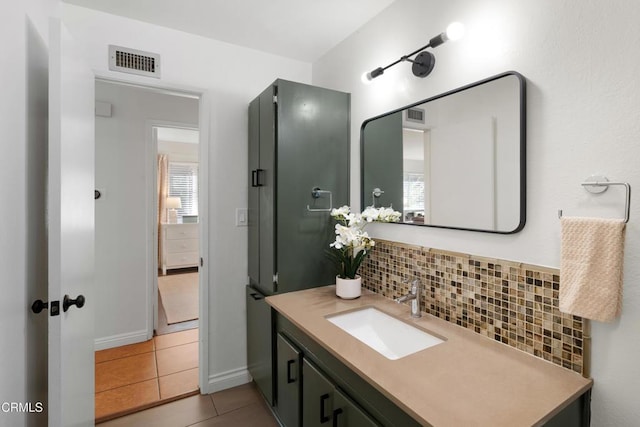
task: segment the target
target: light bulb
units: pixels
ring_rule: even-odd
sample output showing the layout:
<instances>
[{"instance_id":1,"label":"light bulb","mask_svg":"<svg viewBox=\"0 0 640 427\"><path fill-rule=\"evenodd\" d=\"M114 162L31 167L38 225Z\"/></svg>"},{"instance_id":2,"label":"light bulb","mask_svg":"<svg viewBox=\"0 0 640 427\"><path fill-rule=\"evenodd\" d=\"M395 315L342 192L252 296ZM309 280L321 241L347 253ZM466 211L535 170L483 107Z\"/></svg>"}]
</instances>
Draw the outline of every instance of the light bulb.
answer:
<instances>
[{"instance_id":1,"label":"light bulb","mask_svg":"<svg viewBox=\"0 0 640 427\"><path fill-rule=\"evenodd\" d=\"M364 72L361 77L362 84L363 83L367 85L371 83L373 79L370 72Z\"/></svg>"},{"instance_id":2,"label":"light bulb","mask_svg":"<svg viewBox=\"0 0 640 427\"><path fill-rule=\"evenodd\" d=\"M465 33L465 28L463 24L459 22L453 22L447 27L446 31L446 35L448 40L455 41L463 37Z\"/></svg>"}]
</instances>

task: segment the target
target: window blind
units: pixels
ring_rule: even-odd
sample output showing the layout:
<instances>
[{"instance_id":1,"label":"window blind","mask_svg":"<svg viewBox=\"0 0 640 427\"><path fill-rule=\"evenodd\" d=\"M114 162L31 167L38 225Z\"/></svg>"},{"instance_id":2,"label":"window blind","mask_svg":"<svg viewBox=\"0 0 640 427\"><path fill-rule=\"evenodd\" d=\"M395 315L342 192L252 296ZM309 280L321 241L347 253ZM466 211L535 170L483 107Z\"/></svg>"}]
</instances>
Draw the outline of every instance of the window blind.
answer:
<instances>
[{"instance_id":1,"label":"window blind","mask_svg":"<svg viewBox=\"0 0 640 427\"><path fill-rule=\"evenodd\" d=\"M424 198L424 174L407 172L409 173L404 173L403 188L404 186L404 210L419 210L421 211L425 209Z\"/></svg>"},{"instance_id":2,"label":"window blind","mask_svg":"<svg viewBox=\"0 0 640 427\"><path fill-rule=\"evenodd\" d=\"M182 207L176 210L179 218L185 215L198 215L198 163L173 162L169 162L168 170L169 186L169 197L180 197Z\"/></svg>"}]
</instances>

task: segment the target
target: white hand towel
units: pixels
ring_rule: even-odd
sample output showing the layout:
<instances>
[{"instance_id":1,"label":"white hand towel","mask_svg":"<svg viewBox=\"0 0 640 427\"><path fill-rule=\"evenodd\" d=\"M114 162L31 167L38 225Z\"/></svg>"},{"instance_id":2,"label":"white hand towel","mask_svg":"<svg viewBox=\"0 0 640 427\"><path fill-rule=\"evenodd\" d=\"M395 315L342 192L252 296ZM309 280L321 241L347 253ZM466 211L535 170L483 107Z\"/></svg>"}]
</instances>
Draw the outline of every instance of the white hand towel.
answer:
<instances>
[{"instance_id":1,"label":"white hand towel","mask_svg":"<svg viewBox=\"0 0 640 427\"><path fill-rule=\"evenodd\" d=\"M601 321L611 321L620 315L622 303L622 292L625 224L623 220L613 219L591 218L561 217L561 251L559 305L560 311L590 319Z\"/></svg>"}]
</instances>

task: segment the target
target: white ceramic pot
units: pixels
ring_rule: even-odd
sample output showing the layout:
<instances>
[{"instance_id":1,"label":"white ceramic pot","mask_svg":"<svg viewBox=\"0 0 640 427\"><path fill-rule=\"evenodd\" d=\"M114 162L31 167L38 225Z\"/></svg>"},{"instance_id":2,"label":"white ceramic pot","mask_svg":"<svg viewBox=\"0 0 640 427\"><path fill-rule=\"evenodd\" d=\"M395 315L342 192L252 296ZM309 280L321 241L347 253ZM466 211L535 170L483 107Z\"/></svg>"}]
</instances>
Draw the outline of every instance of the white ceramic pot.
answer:
<instances>
[{"instance_id":1,"label":"white ceramic pot","mask_svg":"<svg viewBox=\"0 0 640 427\"><path fill-rule=\"evenodd\" d=\"M361 296L361 284L362 280L360 276L356 276L356 279L343 279L338 276L336 278L336 295L341 298L346 299L353 299L357 298Z\"/></svg>"}]
</instances>

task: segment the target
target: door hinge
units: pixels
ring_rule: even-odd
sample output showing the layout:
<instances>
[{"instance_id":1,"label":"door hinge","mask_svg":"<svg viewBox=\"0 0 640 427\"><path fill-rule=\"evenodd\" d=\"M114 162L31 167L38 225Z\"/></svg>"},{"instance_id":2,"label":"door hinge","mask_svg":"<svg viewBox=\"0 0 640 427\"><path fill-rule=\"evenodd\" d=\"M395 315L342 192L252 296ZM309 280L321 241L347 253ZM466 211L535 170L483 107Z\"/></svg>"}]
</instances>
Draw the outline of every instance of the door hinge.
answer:
<instances>
[{"instance_id":1,"label":"door hinge","mask_svg":"<svg viewBox=\"0 0 640 427\"><path fill-rule=\"evenodd\" d=\"M273 95L273 103L276 104L277 104L278 100L278 96L277 95Z\"/></svg>"},{"instance_id":2,"label":"door hinge","mask_svg":"<svg viewBox=\"0 0 640 427\"><path fill-rule=\"evenodd\" d=\"M278 273L275 273L273 276L273 283L277 285L278 283Z\"/></svg>"},{"instance_id":3,"label":"door hinge","mask_svg":"<svg viewBox=\"0 0 640 427\"><path fill-rule=\"evenodd\" d=\"M203 267L204 263L203 259L204 258L200 257L200 267Z\"/></svg>"}]
</instances>

